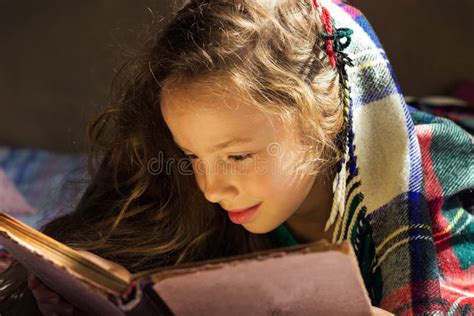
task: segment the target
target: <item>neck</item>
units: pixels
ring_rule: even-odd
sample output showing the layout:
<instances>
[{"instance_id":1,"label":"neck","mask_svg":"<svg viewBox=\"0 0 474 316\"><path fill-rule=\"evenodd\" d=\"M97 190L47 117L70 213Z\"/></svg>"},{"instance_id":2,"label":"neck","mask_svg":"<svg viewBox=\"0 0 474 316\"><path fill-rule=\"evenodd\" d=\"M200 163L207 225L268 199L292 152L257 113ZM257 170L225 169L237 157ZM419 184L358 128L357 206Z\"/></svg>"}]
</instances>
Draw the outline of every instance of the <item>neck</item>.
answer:
<instances>
[{"instance_id":1,"label":"neck","mask_svg":"<svg viewBox=\"0 0 474 316\"><path fill-rule=\"evenodd\" d=\"M322 239L330 241L332 240L332 234L334 230L334 224L325 233L324 228L329 217L332 206L333 199L332 182L336 172L332 170L323 175L321 174L316 175L310 191L301 205L286 222L290 231L298 242L302 243L306 243Z\"/></svg>"}]
</instances>

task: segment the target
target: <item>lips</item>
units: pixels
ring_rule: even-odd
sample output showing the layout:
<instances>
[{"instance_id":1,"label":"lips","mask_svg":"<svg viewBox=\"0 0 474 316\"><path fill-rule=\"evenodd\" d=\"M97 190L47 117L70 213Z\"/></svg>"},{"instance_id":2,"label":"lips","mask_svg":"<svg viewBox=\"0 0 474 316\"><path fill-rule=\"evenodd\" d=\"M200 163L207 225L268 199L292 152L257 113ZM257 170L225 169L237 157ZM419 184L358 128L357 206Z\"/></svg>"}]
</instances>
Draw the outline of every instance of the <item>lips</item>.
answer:
<instances>
[{"instance_id":1,"label":"lips","mask_svg":"<svg viewBox=\"0 0 474 316\"><path fill-rule=\"evenodd\" d=\"M251 221L257 212L261 204L261 203L258 204L249 208L243 209L236 211L228 211L228 214L229 218L233 223L238 224L242 224Z\"/></svg>"},{"instance_id":2,"label":"lips","mask_svg":"<svg viewBox=\"0 0 474 316\"><path fill-rule=\"evenodd\" d=\"M261 203L259 203L257 204L246 208L236 209L226 209L226 211L234 213L238 212L242 212L250 209L255 207Z\"/></svg>"}]
</instances>

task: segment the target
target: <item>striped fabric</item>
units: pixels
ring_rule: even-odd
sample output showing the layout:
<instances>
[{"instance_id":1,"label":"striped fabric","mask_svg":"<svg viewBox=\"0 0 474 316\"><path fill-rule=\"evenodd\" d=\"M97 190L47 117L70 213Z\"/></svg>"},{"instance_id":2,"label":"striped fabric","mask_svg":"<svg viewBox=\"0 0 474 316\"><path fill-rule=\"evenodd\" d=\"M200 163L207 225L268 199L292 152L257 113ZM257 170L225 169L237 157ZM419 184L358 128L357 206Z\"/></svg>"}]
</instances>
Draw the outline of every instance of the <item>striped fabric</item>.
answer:
<instances>
[{"instance_id":1,"label":"striped fabric","mask_svg":"<svg viewBox=\"0 0 474 316\"><path fill-rule=\"evenodd\" d=\"M360 11L339 1L322 0L323 5L327 7L334 19L337 27L348 27L354 31L351 45L345 50L356 64L348 69L352 103L352 127L355 139L349 144L356 158L347 163L347 175L344 212L336 218L333 242L350 240L357 254L360 270L373 304L398 315L474 315L474 230L473 215L468 211L474 187L474 148L472 136L450 121L414 110L406 105L390 64L382 47L371 27ZM294 245L298 243L283 224L274 231L279 240L278 246Z\"/></svg>"}]
</instances>

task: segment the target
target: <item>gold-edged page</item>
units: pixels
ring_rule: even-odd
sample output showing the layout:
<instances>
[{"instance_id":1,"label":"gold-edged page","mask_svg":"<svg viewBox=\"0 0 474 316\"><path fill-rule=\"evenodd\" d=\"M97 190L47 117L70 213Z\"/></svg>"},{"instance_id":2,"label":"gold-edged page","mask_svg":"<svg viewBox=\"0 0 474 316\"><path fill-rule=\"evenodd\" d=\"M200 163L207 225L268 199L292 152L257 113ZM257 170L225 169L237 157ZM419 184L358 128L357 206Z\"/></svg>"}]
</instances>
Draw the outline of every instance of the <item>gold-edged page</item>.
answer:
<instances>
[{"instance_id":1,"label":"gold-edged page","mask_svg":"<svg viewBox=\"0 0 474 316\"><path fill-rule=\"evenodd\" d=\"M65 268L76 277L96 287L114 295L119 295L128 288L130 280L130 275L116 275L88 259L72 248L36 230L8 215L0 211L0 233L7 234L6 238L12 239L16 243L26 248L30 251L48 259L56 265Z\"/></svg>"}]
</instances>

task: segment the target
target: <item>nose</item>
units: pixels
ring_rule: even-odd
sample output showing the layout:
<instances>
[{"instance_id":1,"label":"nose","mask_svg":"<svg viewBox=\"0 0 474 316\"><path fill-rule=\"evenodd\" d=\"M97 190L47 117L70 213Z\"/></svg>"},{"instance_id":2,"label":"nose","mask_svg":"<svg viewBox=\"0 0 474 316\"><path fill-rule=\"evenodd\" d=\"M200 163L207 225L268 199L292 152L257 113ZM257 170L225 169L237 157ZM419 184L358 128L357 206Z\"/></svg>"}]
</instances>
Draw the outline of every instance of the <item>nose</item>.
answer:
<instances>
[{"instance_id":1,"label":"nose","mask_svg":"<svg viewBox=\"0 0 474 316\"><path fill-rule=\"evenodd\" d=\"M196 175L198 184L206 199L213 203L218 203L224 200L230 200L238 195L238 190L234 183L233 185L231 178L231 175L222 174L218 173L208 173L204 175Z\"/></svg>"}]
</instances>

